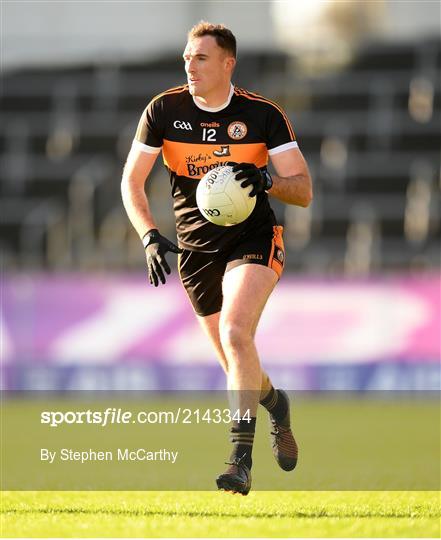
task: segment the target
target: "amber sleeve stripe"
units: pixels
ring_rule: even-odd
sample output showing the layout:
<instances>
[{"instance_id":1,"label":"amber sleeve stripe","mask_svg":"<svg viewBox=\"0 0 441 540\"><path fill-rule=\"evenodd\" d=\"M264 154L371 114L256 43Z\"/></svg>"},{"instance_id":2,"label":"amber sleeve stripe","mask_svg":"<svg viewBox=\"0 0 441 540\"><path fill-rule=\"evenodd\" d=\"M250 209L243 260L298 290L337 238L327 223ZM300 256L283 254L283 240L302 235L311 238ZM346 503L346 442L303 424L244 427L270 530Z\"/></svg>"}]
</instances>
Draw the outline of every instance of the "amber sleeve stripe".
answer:
<instances>
[{"instance_id":1,"label":"amber sleeve stripe","mask_svg":"<svg viewBox=\"0 0 441 540\"><path fill-rule=\"evenodd\" d=\"M291 137L294 142L296 139L295 134L291 124L286 114L280 106L276 103L264 97L254 93L248 91L243 89L238 89L242 96L252 100L262 101L263 102L271 105L277 109L282 115L284 119Z\"/></svg>"},{"instance_id":2,"label":"amber sleeve stripe","mask_svg":"<svg viewBox=\"0 0 441 540\"><path fill-rule=\"evenodd\" d=\"M235 90L236 94L244 97L251 100L260 101L271 105L277 109L282 115L284 119L291 137L292 141L296 140L295 134L290 122L285 112L281 109L279 105L274 102L256 94L249 93L248 91L242 89L236 88Z\"/></svg>"},{"instance_id":3,"label":"amber sleeve stripe","mask_svg":"<svg viewBox=\"0 0 441 540\"><path fill-rule=\"evenodd\" d=\"M188 84L187 84L172 88L161 93L157 95L152 98L151 102L155 101L163 96L181 93L188 90Z\"/></svg>"}]
</instances>

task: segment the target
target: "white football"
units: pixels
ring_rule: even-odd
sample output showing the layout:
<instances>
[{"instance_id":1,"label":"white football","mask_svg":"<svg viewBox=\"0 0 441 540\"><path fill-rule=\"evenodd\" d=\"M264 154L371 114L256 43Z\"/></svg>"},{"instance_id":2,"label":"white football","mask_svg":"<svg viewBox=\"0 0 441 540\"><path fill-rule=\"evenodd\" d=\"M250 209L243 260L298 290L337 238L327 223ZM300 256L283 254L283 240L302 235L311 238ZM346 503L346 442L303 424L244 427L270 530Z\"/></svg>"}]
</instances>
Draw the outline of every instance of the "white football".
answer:
<instances>
[{"instance_id":1,"label":"white football","mask_svg":"<svg viewBox=\"0 0 441 540\"><path fill-rule=\"evenodd\" d=\"M249 217L255 207L256 201L256 197L249 197L249 193L253 190L251 185L244 188L240 185L242 181L235 180L235 173L232 172L233 167L228 165L224 165L215 168L206 173L200 181L197 188L196 195L197 204L200 211L205 218L212 223L222 226L228 226L235 225L242 222Z\"/></svg>"}]
</instances>

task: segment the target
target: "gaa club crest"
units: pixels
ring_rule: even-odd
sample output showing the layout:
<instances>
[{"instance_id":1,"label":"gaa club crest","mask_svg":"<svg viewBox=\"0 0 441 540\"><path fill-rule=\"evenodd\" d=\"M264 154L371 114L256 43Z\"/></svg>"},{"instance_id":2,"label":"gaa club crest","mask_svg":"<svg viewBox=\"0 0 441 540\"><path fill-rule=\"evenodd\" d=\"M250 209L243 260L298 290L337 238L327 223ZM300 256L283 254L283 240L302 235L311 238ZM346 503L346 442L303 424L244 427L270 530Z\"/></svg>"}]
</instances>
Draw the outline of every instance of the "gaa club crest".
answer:
<instances>
[{"instance_id":1,"label":"gaa club crest","mask_svg":"<svg viewBox=\"0 0 441 540\"><path fill-rule=\"evenodd\" d=\"M283 264L284 260L284 255L283 251L279 248L277 248L276 251L276 258L277 258L279 262Z\"/></svg>"},{"instance_id":2,"label":"gaa club crest","mask_svg":"<svg viewBox=\"0 0 441 540\"><path fill-rule=\"evenodd\" d=\"M244 122L237 121L233 121L235 122L230 123L227 129L227 130L229 137L235 140L239 140L244 138L246 136L247 132L247 127Z\"/></svg>"}]
</instances>

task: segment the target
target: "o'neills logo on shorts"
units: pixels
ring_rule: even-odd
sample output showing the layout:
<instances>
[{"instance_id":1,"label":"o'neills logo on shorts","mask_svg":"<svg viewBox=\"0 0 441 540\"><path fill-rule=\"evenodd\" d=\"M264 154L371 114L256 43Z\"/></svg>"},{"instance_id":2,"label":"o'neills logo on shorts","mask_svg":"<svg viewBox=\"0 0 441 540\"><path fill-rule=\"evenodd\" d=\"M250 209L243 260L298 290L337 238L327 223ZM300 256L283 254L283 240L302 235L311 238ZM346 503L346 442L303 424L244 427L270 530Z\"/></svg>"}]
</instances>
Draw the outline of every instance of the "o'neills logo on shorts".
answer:
<instances>
[{"instance_id":1,"label":"o'neills logo on shorts","mask_svg":"<svg viewBox=\"0 0 441 540\"><path fill-rule=\"evenodd\" d=\"M245 254L244 256L243 254L243 259L250 260L263 260L263 255L261 254Z\"/></svg>"},{"instance_id":2,"label":"o'neills logo on shorts","mask_svg":"<svg viewBox=\"0 0 441 540\"><path fill-rule=\"evenodd\" d=\"M230 123L227 129L227 130L229 137L235 140L239 140L244 138L246 136L247 132L247 127L244 123L239 121L235 121L235 122Z\"/></svg>"},{"instance_id":3,"label":"o'neills logo on shorts","mask_svg":"<svg viewBox=\"0 0 441 540\"><path fill-rule=\"evenodd\" d=\"M219 166L224 164L224 162L218 161L214 162L209 165L198 166L194 164L190 163L186 164L189 178L190 177L197 177L205 175L206 173L215 168Z\"/></svg>"}]
</instances>

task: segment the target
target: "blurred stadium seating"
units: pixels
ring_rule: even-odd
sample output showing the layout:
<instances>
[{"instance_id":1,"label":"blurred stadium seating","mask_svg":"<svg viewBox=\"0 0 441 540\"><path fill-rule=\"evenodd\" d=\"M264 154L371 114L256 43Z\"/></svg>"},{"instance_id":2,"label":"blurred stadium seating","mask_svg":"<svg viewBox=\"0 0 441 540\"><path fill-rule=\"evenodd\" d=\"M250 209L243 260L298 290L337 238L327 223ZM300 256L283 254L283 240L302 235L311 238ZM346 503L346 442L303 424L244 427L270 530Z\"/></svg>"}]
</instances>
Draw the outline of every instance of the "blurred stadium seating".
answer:
<instances>
[{"instance_id":1,"label":"blurred stadium seating","mask_svg":"<svg viewBox=\"0 0 441 540\"><path fill-rule=\"evenodd\" d=\"M240 53L236 84L277 100L289 114L312 173L316 195L310 208L304 209L271 201L280 221L284 224L288 271L266 309L257 338L262 357L275 383L291 389L318 390L439 390L440 244L441 40L434 38L408 41L365 42L345 67L312 70L300 59L276 51ZM119 180L140 114L152 97L165 89L185 82L180 56L168 56L142 63L98 63L82 67L9 69L3 73L0 94L2 116L0 131L2 294L0 329L2 336L2 389L210 389L224 387L224 376L192 313L175 273L167 286L154 291L146 286L143 249L122 208ZM166 171L158 159L148 186L155 217L162 232L172 238L175 233L169 182Z\"/></svg>"},{"instance_id":2,"label":"blurred stadium seating","mask_svg":"<svg viewBox=\"0 0 441 540\"><path fill-rule=\"evenodd\" d=\"M287 268L321 275L332 274L362 275L385 270L433 269L439 267L440 214L439 203L440 174L441 42L435 39L413 43L375 43L361 49L351 64L333 74L310 76L292 67L293 60L280 53L246 53L240 57L240 69L235 83L273 98L286 108L312 171L315 187L315 201L309 210L273 204L280 219L285 224L288 249ZM145 64L110 64L68 69L37 69L5 72L0 97L2 117L0 132L1 207L2 223L1 248L4 270L117 270L142 269L143 255L139 242L127 219L118 193L121 173L140 113L154 94L184 81L180 57L169 57ZM155 217L166 234L174 235L168 177L159 162L155 168L151 187Z\"/></svg>"}]
</instances>

